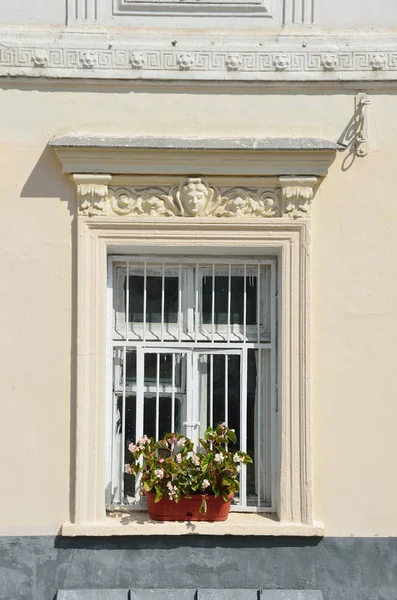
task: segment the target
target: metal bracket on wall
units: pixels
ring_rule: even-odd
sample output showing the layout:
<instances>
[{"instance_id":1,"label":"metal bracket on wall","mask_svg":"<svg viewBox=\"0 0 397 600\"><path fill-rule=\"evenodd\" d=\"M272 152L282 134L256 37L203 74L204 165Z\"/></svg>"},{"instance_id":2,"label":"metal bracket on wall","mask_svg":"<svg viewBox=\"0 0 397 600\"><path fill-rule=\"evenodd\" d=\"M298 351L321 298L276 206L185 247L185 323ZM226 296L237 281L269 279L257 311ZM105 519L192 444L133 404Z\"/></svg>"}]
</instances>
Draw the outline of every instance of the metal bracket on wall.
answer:
<instances>
[{"instance_id":1,"label":"metal bracket on wall","mask_svg":"<svg viewBox=\"0 0 397 600\"><path fill-rule=\"evenodd\" d=\"M367 94L363 92L359 92L355 97L355 113L356 135L356 152L357 156L362 157L366 156L368 153L368 120L367 109L368 105L372 103Z\"/></svg>"}]
</instances>

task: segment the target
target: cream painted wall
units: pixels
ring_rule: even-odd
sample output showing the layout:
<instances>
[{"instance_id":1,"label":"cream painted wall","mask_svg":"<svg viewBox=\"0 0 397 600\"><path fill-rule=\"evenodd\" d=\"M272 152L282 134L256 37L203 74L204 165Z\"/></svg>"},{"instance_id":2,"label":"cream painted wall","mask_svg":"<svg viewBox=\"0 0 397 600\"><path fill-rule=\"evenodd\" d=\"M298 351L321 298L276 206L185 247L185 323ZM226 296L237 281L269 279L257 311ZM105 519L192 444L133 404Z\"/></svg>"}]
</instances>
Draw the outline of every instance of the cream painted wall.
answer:
<instances>
[{"instance_id":1,"label":"cream painted wall","mask_svg":"<svg viewBox=\"0 0 397 600\"><path fill-rule=\"evenodd\" d=\"M56 533L62 522L69 519L69 488L71 413L74 380L71 371L72 344L74 191L47 143L53 137L69 131L101 133L205 135L314 136L337 140L353 115L355 89L346 87L328 90L324 87L288 88L246 86L245 91L223 86L190 86L134 84L32 83L22 81L5 83L0 92L0 183L2 210L0 241L0 292L3 357L0 367L2 410L0 433L4 492L0 497L0 534ZM397 445L394 431L397 420L395 361L397 342L397 282L395 260L397 253L397 204L393 187L397 150L397 97L393 89L371 93L369 156L349 162L346 153L339 155L314 200L313 215L313 436L315 517L325 522L326 535L397 535L397 482L395 476Z\"/></svg>"},{"instance_id":2,"label":"cream painted wall","mask_svg":"<svg viewBox=\"0 0 397 600\"><path fill-rule=\"evenodd\" d=\"M321 27L333 29L370 29L379 28L392 29L396 27L397 19L397 9L395 0L382 0L381 6L372 0L351 0L347 3L343 0L313 0L316 7L318 23ZM0 24L32 26L44 25L53 25L64 26L67 19L67 12L68 0L34 0L13 0L13 2L2 2L0 6ZM145 21L135 15L131 17L126 13L122 16L113 16L113 0L90 0L88 5L92 5L99 14L99 22L109 26L114 25L127 26L140 24ZM261 24L261 30L281 27L283 6L291 6L291 3L278 1L270 4L272 17L264 20ZM296 8L297 13L301 12L302 0L294 0L293 4ZM73 2L69 2L69 13L73 12ZM207 20L204 27L211 25ZM221 26L225 27L224 19ZM85 3L80 2L82 8ZM80 17L84 22L84 16ZM81 13L85 12L80 8Z\"/></svg>"}]
</instances>

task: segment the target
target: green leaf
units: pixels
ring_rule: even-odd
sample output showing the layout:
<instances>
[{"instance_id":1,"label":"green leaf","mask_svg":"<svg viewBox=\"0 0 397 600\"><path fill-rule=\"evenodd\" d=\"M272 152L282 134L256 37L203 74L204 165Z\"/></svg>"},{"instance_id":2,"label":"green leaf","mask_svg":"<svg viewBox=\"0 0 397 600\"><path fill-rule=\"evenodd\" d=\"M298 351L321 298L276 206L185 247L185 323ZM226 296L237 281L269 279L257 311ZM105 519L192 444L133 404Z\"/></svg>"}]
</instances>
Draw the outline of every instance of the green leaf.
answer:
<instances>
[{"instance_id":1,"label":"green leaf","mask_svg":"<svg viewBox=\"0 0 397 600\"><path fill-rule=\"evenodd\" d=\"M233 441L231 442L236 442L237 438L237 437L234 431L230 430L228 430L227 436L229 440Z\"/></svg>"},{"instance_id":2,"label":"green leaf","mask_svg":"<svg viewBox=\"0 0 397 600\"><path fill-rule=\"evenodd\" d=\"M160 501L163 495L163 490L158 486L156 486L156 494L155 501L156 503Z\"/></svg>"},{"instance_id":3,"label":"green leaf","mask_svg":"<svg viewBox=\"0 0 397 600\"><path fill-rule=\"evenodd\" d=\"M201 462L202 466L202 468L207 467L209 463L213 462L215 454L212 452L205 455Z\"/></svg>"},{"instance_id":4,"label":"green leaf","mask_svg":"<svg viewBox=\"0 0 397 600\"><path fill-rule=\"evenodd\" d=\"M163 448L164 449L169 450L169 448L166 440L159 440L157 444L159 448Z\"/></svg>"}]
</instances>

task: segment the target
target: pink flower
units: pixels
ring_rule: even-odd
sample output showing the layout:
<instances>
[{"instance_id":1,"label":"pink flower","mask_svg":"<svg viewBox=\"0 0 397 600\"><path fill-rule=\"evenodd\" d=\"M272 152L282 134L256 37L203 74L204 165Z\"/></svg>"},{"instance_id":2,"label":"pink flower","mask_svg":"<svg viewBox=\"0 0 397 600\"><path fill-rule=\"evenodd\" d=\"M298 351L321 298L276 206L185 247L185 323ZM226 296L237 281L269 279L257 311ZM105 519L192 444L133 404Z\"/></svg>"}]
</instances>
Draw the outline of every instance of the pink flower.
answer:
<instances>
[{"instance_id":1,"label":"pink flower","mask_svg":"<svg viewBox=\"0 0 397 600\"><path fill-rule=\"evenodd\" d=\"M194 453L193 453L191 458L193 465L198 466L200 465L200 459L198 455Z\"/></svg>"},{"instance_id":2,"label":"pink flower","mask_svg":"<svg viewBox=\"0 0 397 600\"><path fill-rule=\"evenodd\" d=\"M164 462L164 458L160 458L159 461L159 463L163 463Z\"/></svg>"},{"instance_id":3,"label":"pink flower","mask_svg":"<svg viewBox=\"0 0 397 600\"><path fill-rule=\"evenodd\" d=\"M233 461L236 463L240 463L244 461L243 460L238 454L239 453L235 453L233 457Z\"/></svg>"},{"instance_id":4,"label":"pink flower","mask_svg":"<svg viewBox=\"0 0 397 600\"><path fill-rule=\"evenodd\" d=\"M223 453L217 453L216 455L215 453L214 461L218 463L220 463L222 462L224 457Z\"/></svg>"},{"instance_id":5,"label":"pink flower","mask_svg":"<svg viewBox=\"0 0 397 600\"><path fill-rule=\"evenodd\" d=\"M129 464L125 464L125 465L124 469L125 473L130 474L132 474L131 465Z\"/></svg>"},{"instance_id":6,"label":"pink flower","mask_svg":"<svg viewBox=\"0 0 397 600\"><path fill-rule=\"evenodd\" d=\"M164 469L156 469L154 472L154 474L157 478L162 479L164 475Z\"/></svg>"},{"instance_id":7,"label":"pink flower","mask_svg":"<svg viewBox=\"0 0 397 600\"><path fill-rule=\"evenodd\" d=\"M176 456L176 461L177 463L181 463L182 459L181 453L178 453Z\"/></svg>"},{"instance_id":8,"label":"pink flower","mask_svg":"<svg viewBox=\"0 0 397 600\"><path fill-rule=\"evenodd\" d=\"M144 434L144 436L140 438L137 440L137 444L143 445L150 440L149 439L146 434L145 436Z\"/></svg>"},{"instance_id":9,"label":"pink flower","mask_svg":"<svg viewBox=\"0 0 397 600\"><path fill-rule=\"evenodd\" d=\"M176 496L177 490L177 486L173 486L171 482L168 482L166 485L169 491L168 494L170 500L174 500L172 499Z\"/></svg>"},{"instance_id":10,"label":"pink flower","mask_svg":"<svg viewBox=\"0 0 397 600\"><path fill-rule=\"evenodd\" d=\"M135 453L137 449L137 446L132 443L130 445L129 443L128 449L131 453Z\"/></svg>"},{"instance_id":11,"label":"pink flower","mask_svg":"<svg viewBox=\"0 0 397 600\"><path fill-rule=\"evenodd\" d=\"M204 479L202 483L202 488L205 489L210 486L210 483L208 479Z\"/></svg>"}]
</instances>

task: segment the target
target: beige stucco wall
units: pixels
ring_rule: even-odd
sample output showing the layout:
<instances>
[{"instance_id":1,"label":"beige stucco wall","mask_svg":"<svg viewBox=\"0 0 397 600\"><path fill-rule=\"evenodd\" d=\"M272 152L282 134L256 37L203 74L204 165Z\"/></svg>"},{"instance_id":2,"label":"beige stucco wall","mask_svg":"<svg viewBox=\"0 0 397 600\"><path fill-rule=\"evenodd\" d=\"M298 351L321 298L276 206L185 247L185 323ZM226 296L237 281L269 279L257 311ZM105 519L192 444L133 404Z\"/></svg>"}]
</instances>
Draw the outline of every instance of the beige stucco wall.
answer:
<instances>
[{"instance_id":1,"label":"beige stucco wall","mask_svg":"<svg viewBox=\"0 0 397 600\"><path fill-rule=\"evenodd\" d=\"M29 83L22 81L5 83L0 91L0 187L2 211L0 242L2 360L0 367L1 400L0 444L3 472L0 500L0 534L56 533L62 522L69 519L69 476L71 449L71 418L74 378L71 369L73 299L75 294L72 242L75 192L47 143L53 137L69 131L118 134L312 136L337 140L353 115L355 89L318 87L269 87L185 86L138 84ZM397 154L397 98L393 90L379 89L371 94L373 103L370 109L370 153L366 158L353 160L340 153L314 200L313 215L313 440L315 517L324 522L327 535L397 535L397 501L396 460L397 384L395 362L397 339L397 280L395 268L397 207L394 190L394 177Z\"/></svg>"}]
</instances>

